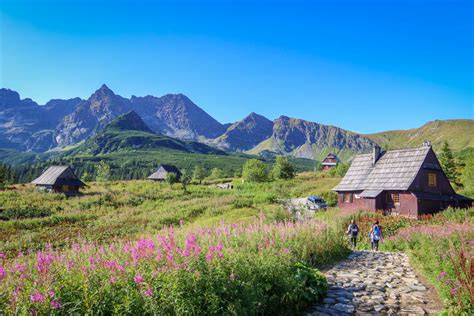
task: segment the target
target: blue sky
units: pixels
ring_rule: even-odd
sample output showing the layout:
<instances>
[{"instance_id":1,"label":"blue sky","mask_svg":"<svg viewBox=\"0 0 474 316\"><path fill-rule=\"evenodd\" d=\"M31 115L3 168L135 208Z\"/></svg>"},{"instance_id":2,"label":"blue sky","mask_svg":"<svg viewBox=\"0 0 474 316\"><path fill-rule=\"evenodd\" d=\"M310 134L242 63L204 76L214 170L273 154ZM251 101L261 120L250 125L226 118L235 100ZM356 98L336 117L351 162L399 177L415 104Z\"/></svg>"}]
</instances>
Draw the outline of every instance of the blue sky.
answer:
<instances>
[{"instance_id":1,"label":"blue sky","mask_svg":"<svg viewBox=\"0 0 474 316\"><path fill-rule=\"evenodd\" d=\"M253 111L272 119L284 115L342 127L357 132L370 132L417 127L432 119L474 118L473 1L393 0L258 1L57 1L0 0L0 86L18 91L22 97L29 97L42 104L52 98L87 97L103 83L124 97L183 92L211 115L223 123L237 121Z\"/></svg>"}]
</instances>

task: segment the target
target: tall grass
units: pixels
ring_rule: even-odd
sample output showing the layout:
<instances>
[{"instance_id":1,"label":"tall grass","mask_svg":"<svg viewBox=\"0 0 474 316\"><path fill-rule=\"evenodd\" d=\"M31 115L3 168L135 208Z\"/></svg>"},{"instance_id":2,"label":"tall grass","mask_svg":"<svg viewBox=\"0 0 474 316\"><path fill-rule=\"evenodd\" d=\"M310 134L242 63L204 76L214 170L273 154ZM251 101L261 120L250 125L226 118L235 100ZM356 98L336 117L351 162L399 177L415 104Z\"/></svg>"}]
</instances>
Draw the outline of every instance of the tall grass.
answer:
<instances>
[{"instance_id":1,"label":"tall grass","mask_svg":"<svg viewBox=\"0 0 474 316\"><path fill-rule=\"evenodd\" d=\"M127 241L99 244L85 241L71 244L63 250L54 250L51 245L40 251L24 253L8 259L1 253L0 279L0 308L7 313L16 314L91 314L235 314L291 314L302 310L313 301L322 298L326 289L326 279L308 264L308 259L313 258L315 264L323 265L348 253L344 241L320 221L313 220L303 223L296 223L288 221L266 224L262 216L256 224L227 224L185 232L169 227L160 234L144 236L135 242Z\"/></svg>"}]
</instances>

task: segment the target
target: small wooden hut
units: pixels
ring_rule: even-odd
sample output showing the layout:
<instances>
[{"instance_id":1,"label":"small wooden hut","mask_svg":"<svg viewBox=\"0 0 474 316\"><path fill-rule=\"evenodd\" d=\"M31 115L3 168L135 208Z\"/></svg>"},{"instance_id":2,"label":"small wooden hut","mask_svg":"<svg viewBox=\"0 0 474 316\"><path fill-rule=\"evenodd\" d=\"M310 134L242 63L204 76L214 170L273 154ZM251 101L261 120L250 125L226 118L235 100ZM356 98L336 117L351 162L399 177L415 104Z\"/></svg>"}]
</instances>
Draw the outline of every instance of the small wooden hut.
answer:
<instances>
[{"instance_id":1,"label":"small wooden hut","mask_svg":"<svg viewBox=\"0 0 474 316\"><path fill-rule=\"evenodd\" d=\"M175 166L162 164L163 165L160 165L156 172L155 172L148 177L149 180L160 181L165 181L168 173L175 173L176 175L177 181L180 181L181 175L182 175L179 169Z\"/></svg>"},{"instance_id":2,"label":"small wooden hut","mask_svg":"<svg viewBox=\"0 0 474 316\"><path fill-rule=\"evenodd\" d=\"M72 169L68 166L51 166L43 172L39 177L32 181L32 184L35 184L38 190L46 191L51 192L63 193L67 195L75 195L79 194L79 188L86 186L76 175Z\"/></svg>"},{"instance_id":3,"label":"small wooden hut","mask_svg":"<svg viewBox=\"0 0 474 316\"><path fill-rule=\"evenodd\" d=\"M337 165L340 161L336 154L332 153L329 153L326 158L322 161L322 170L328 170L336 167Z\"/></svg>"}]
</instances>

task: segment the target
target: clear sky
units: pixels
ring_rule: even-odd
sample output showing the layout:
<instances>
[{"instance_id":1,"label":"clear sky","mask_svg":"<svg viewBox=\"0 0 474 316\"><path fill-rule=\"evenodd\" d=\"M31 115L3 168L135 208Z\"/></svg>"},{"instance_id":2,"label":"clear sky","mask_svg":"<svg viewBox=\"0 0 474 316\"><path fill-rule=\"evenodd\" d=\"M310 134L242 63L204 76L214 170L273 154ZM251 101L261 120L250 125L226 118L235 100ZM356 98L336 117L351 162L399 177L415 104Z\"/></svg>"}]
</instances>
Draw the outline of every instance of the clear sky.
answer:
<instances>
[{"instance_id":1,"label":"clear sky","mask_svg":"<svg viewBox=\"0 0 474 316\"><path fill-rule=\"evenodd\" d=\"M183 93L222 123L237 121L253 111L272 119L284 115L338 126L358 132L370 132L417 127L432 119L474 118L474 66L473 47L474 9L472 0L417 0L225 1L77 1L48 1L0 0L0 86L18 91L22 97L29 97L42 104L52 98L87 97L103 83L123 97Z\"/></svg>"}]
</instances>

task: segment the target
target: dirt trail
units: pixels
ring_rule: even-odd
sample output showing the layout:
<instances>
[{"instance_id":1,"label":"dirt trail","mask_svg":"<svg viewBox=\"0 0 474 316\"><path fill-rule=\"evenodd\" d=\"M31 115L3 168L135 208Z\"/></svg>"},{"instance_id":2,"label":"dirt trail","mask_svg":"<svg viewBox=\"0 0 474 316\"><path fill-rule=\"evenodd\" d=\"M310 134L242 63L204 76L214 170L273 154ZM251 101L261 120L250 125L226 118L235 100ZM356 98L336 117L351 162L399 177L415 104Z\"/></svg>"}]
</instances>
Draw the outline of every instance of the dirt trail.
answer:
<instances>
[{"instance_id":1,"label":"dirt trail","mask_svg":"<svg viewBox=\"0 0 474 316\"><path fill-rule=\"evenodd\" d=\"M357 251L324 273L328 280L328 292L324 302L313 307L309 315L375 315L379 314L386 315L405 315L434 314L439 310L439 305L435 300L436 295L430 289L423 285L410 266L408 258L405 254L401 253Z\"/></svg>"}]
</instances>

